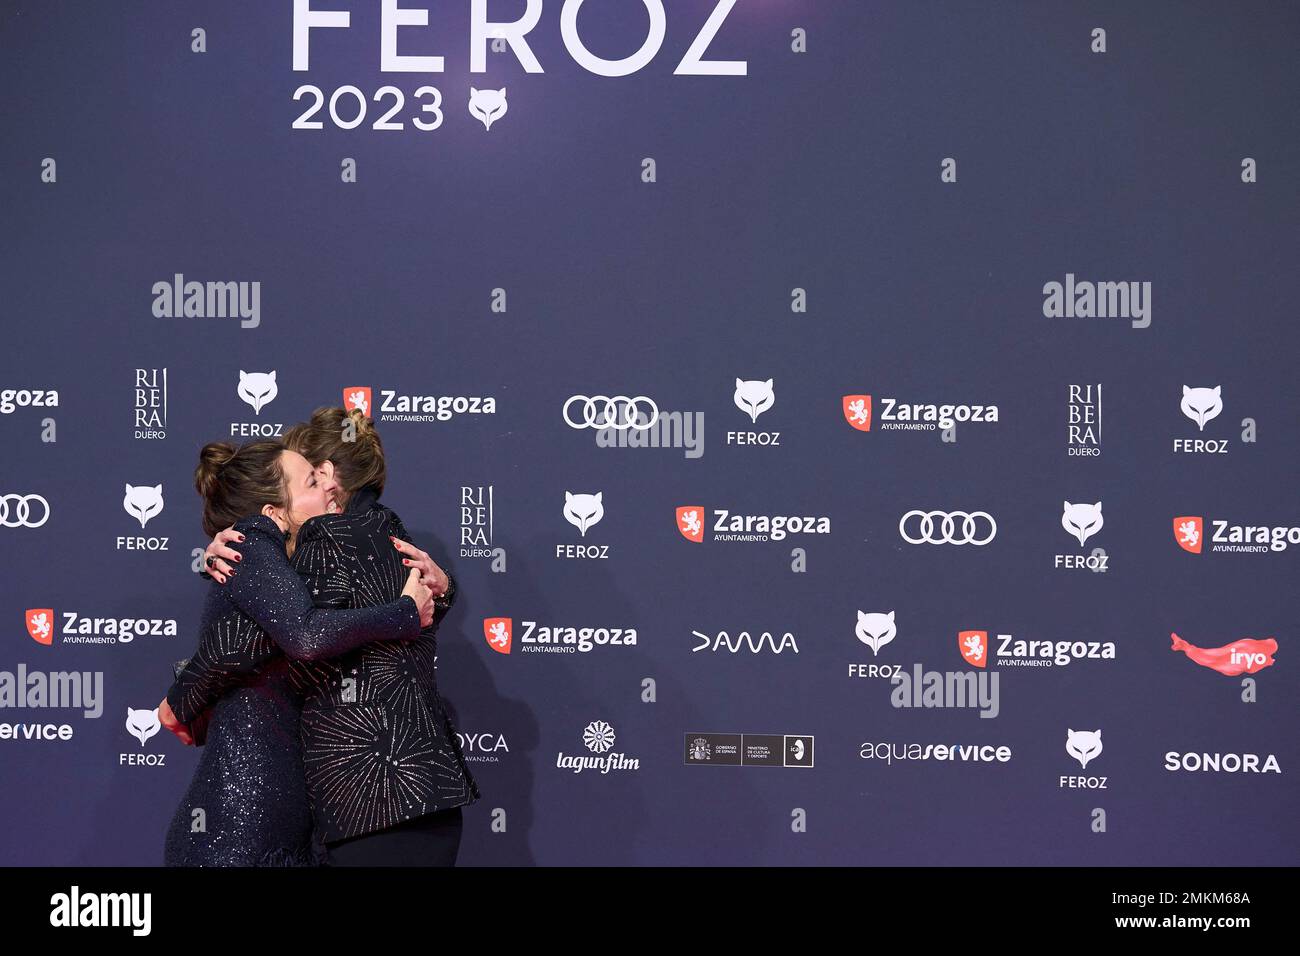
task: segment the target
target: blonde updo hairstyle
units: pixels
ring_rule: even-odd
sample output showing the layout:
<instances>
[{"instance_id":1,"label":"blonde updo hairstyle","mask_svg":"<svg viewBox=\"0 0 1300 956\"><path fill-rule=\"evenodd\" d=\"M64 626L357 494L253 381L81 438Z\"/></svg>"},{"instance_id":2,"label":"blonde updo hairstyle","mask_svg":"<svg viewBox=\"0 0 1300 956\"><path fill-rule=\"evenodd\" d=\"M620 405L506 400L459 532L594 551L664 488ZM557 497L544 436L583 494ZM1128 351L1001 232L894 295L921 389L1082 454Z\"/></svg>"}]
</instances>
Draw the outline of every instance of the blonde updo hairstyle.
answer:
<instances>
[{"instance_id":1,"label":"blonde updo hairstyle","mask_svg":"<svg viewBox=\"0 0 1300 956\"><path fill-rule=\"evenodd\" d=\"M371 484L382 494L386 479L386 467L382 443L372 421L359 409L346 409L339 407L321 407L314 412L308 422L297 424L286 431L282 439L286 447L301 454L316 468L327 460L333 463L335 480L348 498L356 491Z\"/></svg>"},{"instance_id":2,"label":"blonde updo hairstyle","mask_svg":"<svg viewBox=\"0 0 1300 956\"><path fill-rule=\"evenodd\" d=\"M285 447L279 440L257 440L238 446L228 442L213 442L202 447L194 476L195 486L204 503L202 520L204 532L211 537L242 519L260 514L266 504L287 510L290 498L281 460Z\"/></svg>"}]
</instances>

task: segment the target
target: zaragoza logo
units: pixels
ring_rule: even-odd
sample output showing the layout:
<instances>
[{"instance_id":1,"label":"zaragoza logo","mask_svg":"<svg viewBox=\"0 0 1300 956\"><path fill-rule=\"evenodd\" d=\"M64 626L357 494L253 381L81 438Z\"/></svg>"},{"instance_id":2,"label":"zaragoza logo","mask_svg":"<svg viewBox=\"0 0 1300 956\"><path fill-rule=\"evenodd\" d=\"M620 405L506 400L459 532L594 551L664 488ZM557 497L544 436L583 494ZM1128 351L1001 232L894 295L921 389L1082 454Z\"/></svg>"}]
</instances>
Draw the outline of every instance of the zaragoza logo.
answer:
<instances>
[{"instance_id":1,"label":"zaragoza logo","mask_svg":"<svg viewBox=\"0 0 1300 956\"><path fill-rule=\"evenodd\" d=\"M702 543L704 535L703 522L706 516L704 507L699 505L689 505L676 508L677 527L681 534L690 541L697 543Z\"/></svg>"},{"instance_id":2,"label":"zaragoza logo","mask_svg":"<svg viewBox=\"0 0 1300 956\"><path fill-rule=\"evenodd\" d=\"M360 409L366 417L371 418L372 400L372 389L368 387L351 387L343 389L343 407L349 411L355 408Z\"/></svg>"},{"instance_id":3,"label":"zaragoza logo","mask_svg":"<svg viewBox=\"0 0 1300 956\"><path fill-rule=\"evenodd\" d=\"M490 648L499 653L506 654L511 653L513 624L511 618L493 617L495 618L485 618L483 623L485 640Z\"/></svg>"},{"instance_id":4,"label":"zaragoza logo","mask_svg":"<svg viewBox=\"0 0 1300 956\"><path fill-rule=\"evenodd\" d=\"M985 668L987 663L988 649L988 632L980 630L970 630L968 631L960 631L957 636L959 651L968 664L981 668Z\"/></svg>"},{"instance_id":5,"label":"zaragoza logo","mask_svg":"<svg viewBox=\"0 0 1300 956\"><path fill-rule=\"evenodd\" d=\"M872 400L870 395L847 395L842 398L843 413L848 423L857 430L870 432L871 428L872 410Z\"/></svg>"},{"instance_id":6,"label":"zaragoza logo","mask_svg":"<svg viewBox=\"0 0 1300 956\"><path fill-rule=\"evenodd\" d=\"M1181 516L1173 519L1173 529L1176 540L1180 547L1189 552L1196 554L1202 553L1203 535L1203 518L1194 516Z\"/></svg>"},{"instance_id":7,"label":"zaragoza logo","mask_svg":"<svg viewBox=\"0 0 1300 956\"><path fill-rule=\"evenodd\" d=\"M53 609L49 608L26 609L25 616L26 625L30 636L38 643L49 646L52 642L53 626L55 617Z\"/></svg>"}]
</instances>

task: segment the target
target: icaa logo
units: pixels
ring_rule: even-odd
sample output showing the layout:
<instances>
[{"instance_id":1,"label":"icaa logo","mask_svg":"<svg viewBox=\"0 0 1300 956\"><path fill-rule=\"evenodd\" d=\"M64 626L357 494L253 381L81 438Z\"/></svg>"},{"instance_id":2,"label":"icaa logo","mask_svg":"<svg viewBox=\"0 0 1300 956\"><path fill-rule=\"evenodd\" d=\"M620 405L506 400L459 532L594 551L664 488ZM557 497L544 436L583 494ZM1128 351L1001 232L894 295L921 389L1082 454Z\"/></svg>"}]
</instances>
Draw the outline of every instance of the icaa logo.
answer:
<instances>
[{"instance_id":1,"label":"icaa logo","mask_svg":"<svg viewBox=\"0 0 1300 956\"><path fill-rule=\"evenodd\" d=\"M676 509L676 518L678 530L686 539L696 543L702 543L704 535L703 523L705 512L704 506L696 505L692 506L681 506Z\"/></svg>"},{"instance_id":2,"label":"icaa logo","mask_svg":"<svg viewBox=\"0 0 1300 956\"><path fill-rule=\"evenodd\" d=\"M988 648L988 631L971 630L969 631L960 631L957 636L960 653L967 663L980 668L986 668Z\"/></svg>"},{"instance_id":3,"label":"icaa logo","mask_svg":"<svg viewBox=\"0 0 1300 956\"><path fill-rule=\"evenodd\" d=\"M1203 518L1191 516L1182 516L1173 519L1173 529L1175 538L1180 547L1189 552L1197 554L1202 553L1203 527Z\"/></svg>"},{"instance_id":4,"label":"icaa logo","mask_svg":"<svg viewBox=\"0 0 1300 956\"><path fill-rule=\"evenodd\" d=\"M846 420L851 426L860 431L871 431L872 400L870 395L847 395L842 398L843 412Z\"/></svg>"},{"instance_id":5,"label":"icaa logo","mask_svg":"<svg viewBox=\"0 0 1300 956\"><path fill-rule=\"evenodd\" d=\"M485 618L483 623L485 640L493 650L503 654L510 654L512 645L512 619L500 617Z\"/></svg>"},{"instance_id":6,"label":"icaa logo","mask_svg":"<svg viewBox=\"0 0 1300 956\"><path fill-rule=\"evenodd\" d=\"M343 407L349 411L355 408L361 410L364 415L369 418L373 417L371 413L372 405L372 389L368 387L351 387L343 389Z\"/></svg>"}]
</instances>

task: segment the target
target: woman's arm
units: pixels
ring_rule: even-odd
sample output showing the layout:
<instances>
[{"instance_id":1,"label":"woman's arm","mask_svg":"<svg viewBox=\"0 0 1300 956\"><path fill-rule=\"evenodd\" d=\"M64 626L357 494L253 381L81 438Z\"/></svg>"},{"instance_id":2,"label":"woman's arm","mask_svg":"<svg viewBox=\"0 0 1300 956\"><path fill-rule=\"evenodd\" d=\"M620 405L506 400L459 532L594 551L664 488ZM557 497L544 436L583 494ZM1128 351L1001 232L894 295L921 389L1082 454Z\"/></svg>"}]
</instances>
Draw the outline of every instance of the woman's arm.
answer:
<instances>
[{"instance_id":1,"label":"woman's arm","mask_svg":"<svg viewBox=\"0 0 1300 956\"><path fill-rule=\"evenodd\" d=\"M415 640L421 631L420 611L414 599L406 595L384 605L354 609L317 609L306 586L288 562L279 530L273 535L265 526L271 519L260 518L249 524L243 541L234 546L241 556L235 575L225 585L234 604L256 622L290 659L317 660L339 656L374 640Z\"/></svg>"}]
</instances>

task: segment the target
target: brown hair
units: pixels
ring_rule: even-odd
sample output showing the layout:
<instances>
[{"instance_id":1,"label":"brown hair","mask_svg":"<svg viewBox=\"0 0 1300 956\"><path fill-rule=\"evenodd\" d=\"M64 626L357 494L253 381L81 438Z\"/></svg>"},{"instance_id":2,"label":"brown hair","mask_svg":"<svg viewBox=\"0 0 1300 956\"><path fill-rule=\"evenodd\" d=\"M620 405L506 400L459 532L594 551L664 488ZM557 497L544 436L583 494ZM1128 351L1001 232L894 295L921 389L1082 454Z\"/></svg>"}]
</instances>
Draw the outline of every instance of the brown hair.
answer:
<instances>
[{"instance_id":1,"label":"brown hair","mask_svg":"<svg viewBox=\"0 0 1300 956\"><path fill-rule=\"evenodd\" d=\"M205 533L212 536L243 518L261 513L265 504L288 509L289 495L281 462L285 446L278 440L257 440L238 447L228 442L212 442L202 448L194 475L195 488L204 500L203 527Z\"/></svg>"},{"instance_id":2,"label":"brown hair","mask_svg":"<svg viewBox=\"0 0 1300 956\"><path fill-rule=\"evenodd\" d=\"M320 407L314 412L309 421L292 426L284 433L283 440L286 447L301 454L316 468L327 459L334 464L335 477L343 491L350 495L366 485L372 485L381 493L387 476L382 444L371 419L358 409L349 410L339 407ZM345 428L354 431L352 440L345 439Z\"/></svg>"}]
</instances>

